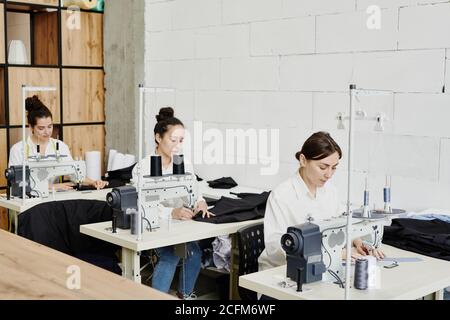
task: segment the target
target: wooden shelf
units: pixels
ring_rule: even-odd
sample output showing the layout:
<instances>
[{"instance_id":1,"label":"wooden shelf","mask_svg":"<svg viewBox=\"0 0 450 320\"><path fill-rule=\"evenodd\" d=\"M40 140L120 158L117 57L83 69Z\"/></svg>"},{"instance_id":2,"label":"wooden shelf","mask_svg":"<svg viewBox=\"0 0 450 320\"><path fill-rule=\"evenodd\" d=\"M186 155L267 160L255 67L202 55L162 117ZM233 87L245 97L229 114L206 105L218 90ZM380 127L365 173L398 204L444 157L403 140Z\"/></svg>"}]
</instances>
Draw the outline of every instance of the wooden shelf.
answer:
<instances>
[{"instance_id":1,"label":"wooden shelf","mask_svg":"<svg viewBox=\"0 0 450 320\"><path fill-rule=\"evenodd\" d=\"M10 141L10 146L12 146L22 140L22 128L10 128L10 136L9 143ZM54 139L58 139L60 137L61 127L59 124L54 124L54 127L52 136ZM27 131L26 136L30 135L29 129L27 127Z\"/></svg>"},{"instance_id":2,"label":"wooden shelf","mask_svg":"<svg viewBox=\"0 0 450 320\"><path fill-rule=\"evenodd\" d=\"M64 141L68 146L71 151L73 159L79 157L83 159L85 158L85 153L89 151L100 151L102 155L101 158L103 160L105 153L105 129L104 125L85 125L81 126L64 126L63 129ZM102 163L102 175L105 171L104 161Z\"/></svg>"},{"instance_id":3,"label":"wooden shelf","mask_svg":"<svg viewBox=\"0 0 450 320\"><path fill-rule=\"evenodd\" d=\"M5 69L4 67L0 67L0 125L5 126L6 124L6 111L5 94L4 96L5 88Z\"/></svg>"},{"instance_id":4,"label":"wooden shelf","mask_svg":"<svg viewBox=\"0 0 450 320\"><path fill-rule=\"evenodd\" d=\"M104 84L104 74L103 70L63 69L63 107L64 123L105 122L104 105L104 99L105 95Z\"/></svg>"},{"instance_id":5,"label":"wooden shelf","mask_svg":"<svg viewBox=\"0 0 450 320\"><path fill-rule=\"evenodd\" d=\"M39 12L33 13L23 12L8 12L7 19L8 28L7 37L7 45L12 40L21 40L25 45L27 51L28 63L33 66L46 65L58 66L59 62L58 49L59 44L58 17L58 12ZM10 60L9 64L14 64Z\"/></svg>"},{"instance_id":6,"label":"wooden shelf","mask_svg":"<svg viewBox=\"0 0 450 320\"><path fill-rule=\"evenodd\" d=\"M59 70L57 69L41 68L21 68L13 67L9 69L9 107L10 125L22 125L22 85L54 87L57 88L57 92L30 93L29 96L37 95L45 105L49 108L53 115L53 120L56 124L60 122L60 87Z\"/></svg>"},{"instance_id":7,"label":"wooden shelf","mask_svg":"<svg viewBox=\"0 0 450 320\"><path fill-rule=\"evenodd\" d=\"M36 65L58 65L59 61L58 56L58 43L59 45L58 36L58 12L51 12L49 13L38 13L34 14L34 52L33 63Z\"/></svg>"},{"instance_id":8,"label":"wooden shelf","mask_svg":"<svg viewBox=\"0 0 450 320\"><path fill-rule=\"evenodd\" d=\"M85 12L73 13L72 12L63 10L61 14L62 16L62 20L67 22L73 20L73 14L80 14L80 29L71 29L67 27L62 27L62 62L63 66L76 66L99 67L103 66L103 15L101 14Z\"/></svg>"},{"instance_id":9,"label":"wooden shelf","mask_svg":"<svg viewBox=\"0 0 450 320\"><path fill-rule=\"evenodd\" d=\"M3 26L1 27L0 28L0 62L1 64L5 64L6 60L5 59L5 34L3 31L4 27L4 4L0 4L0 26Z\"/></svg>"},{"instance_id":10,"label":"wooden shelf","mask_svg":"<svg viewBox=\"0 0 450 320\"><path fill-rule=\"evenodd\" d=\"M59 5L59 1L57 0L24 0L14 1L8 0L7 3L7 9L23 11L45 10L47 8L53 8L57 9Z\"/></svg>"},{"instance_id":11,"label":"wooden shelf","mask_svg":"<svg viewBox=\"0 0 450 320\"><path fill-rule=\"evenodd\" d=\"M7 157L8 153L7 146L7 138L6 129L0 129L0 187L5 187L7 184L4 174L5 170L7 167Z\"/></svg>"}]
</instances>

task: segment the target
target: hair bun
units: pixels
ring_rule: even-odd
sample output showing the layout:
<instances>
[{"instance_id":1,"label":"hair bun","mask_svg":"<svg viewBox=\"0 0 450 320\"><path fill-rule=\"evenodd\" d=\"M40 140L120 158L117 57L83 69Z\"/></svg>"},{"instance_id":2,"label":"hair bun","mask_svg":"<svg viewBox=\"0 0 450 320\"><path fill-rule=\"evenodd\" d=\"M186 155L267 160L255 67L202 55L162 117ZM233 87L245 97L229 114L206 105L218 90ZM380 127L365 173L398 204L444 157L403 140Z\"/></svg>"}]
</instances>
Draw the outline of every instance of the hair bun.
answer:
<instances>
[{"instance_id":1,"label":"hair bun","mask_svg":"<svg viewBox=\"0 0 450 320\"><path fill-rule=\"evenodd\" d=\"M174 117L174 112L173 108L169 107L163 107L165 108L161 108L158 115L156 117L157 122L161 122Z\"/></svg>"},{"instance_id":2,"label":"hair bun","mask_svg":"<svg viewBox=\"0 0 450 320\"><path fill-rule=\"evenodd\" d=\"M35 110L37 110L42 107L42 103L39 99L38 96L35 95L32 97L27 98L25 103L26 105L25 107L26 111L31 112Z\"/></svg>"}]
</instances>

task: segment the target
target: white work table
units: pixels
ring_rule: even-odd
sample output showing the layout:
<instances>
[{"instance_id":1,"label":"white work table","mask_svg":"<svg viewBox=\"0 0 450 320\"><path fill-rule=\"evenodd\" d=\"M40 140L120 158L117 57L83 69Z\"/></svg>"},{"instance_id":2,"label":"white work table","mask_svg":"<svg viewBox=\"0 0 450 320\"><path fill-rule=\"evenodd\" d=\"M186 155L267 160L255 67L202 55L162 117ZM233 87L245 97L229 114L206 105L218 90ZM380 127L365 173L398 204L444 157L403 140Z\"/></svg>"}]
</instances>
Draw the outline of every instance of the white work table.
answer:
<instances>
[{"instance_id":1,"label":"white work table","mask_svg":"<svg viewBox=\"0 0 450 320\"><path fill-rule=\"evenodd\" d=\"M122 268L124 276L137 282L141 282L140 269L140 252L146 250L173 245L181 244L193 241L224 235L233 234L241 228L262 221L262 219L233 223L216 224L193 221L180 221L171 219L170 227L168 221L162 221L161 227L152 232L143 232L141 241L138 241L136 235L132 235L129 230L125 230L117 229L117 233L112 233L112 221L86 225L83 225L79 228L81 233L97 238L122 247ZM234 197L230 192L239 193L260 193L264 191L258 189L240 186L230 189L211 189L205 181L199 184L199 192L205 197L217 199L223 196Z\"/></svg>"},{"instance_id":2,"label":"white work table","mask_svg":"<svg viewBox=\"0 0 450 320\"><path fill-rule=\"evenodd\" d=\"M387 257L397 258L404 257L417 257L423 260L418 262L399 262L399 266L391 269L380 267L381 272L380 289L358 290L351 287L350 294L350 299L355 300L404 300L417 299L434 294L435 298L443 300L443 288L450 286L450 262L425 256L386 245L381 246ZM334 284L321 281L303 285L304 292L296 292L296 285L286 288L281 288L280 283L286 280L286 265L239 277L239 286L280 300L291 300L295 299L306 300L343 300L345 290Z\"/></svg>"}]
</instances>

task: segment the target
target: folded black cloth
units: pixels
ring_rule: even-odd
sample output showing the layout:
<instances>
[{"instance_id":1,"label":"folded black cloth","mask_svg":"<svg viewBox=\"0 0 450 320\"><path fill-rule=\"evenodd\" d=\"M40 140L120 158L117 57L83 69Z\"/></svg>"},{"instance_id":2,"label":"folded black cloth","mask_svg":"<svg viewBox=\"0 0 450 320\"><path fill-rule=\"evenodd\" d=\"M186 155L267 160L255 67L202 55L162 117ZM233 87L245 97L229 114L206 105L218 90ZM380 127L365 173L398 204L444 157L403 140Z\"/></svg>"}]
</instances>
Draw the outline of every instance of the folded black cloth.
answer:
<instances>
[{"instance_id":1,"label":"folded black cloth","mask_svg":"<svg viewBox=\"0 0 450 320\"><path fill-rule=\"evenodd\" d=\"M393 219L391 226L384 227L383 243L402 249L445 260L450 261L450 223L437 219L428 221L412 219Z\"/></svg>"},{"instance_id":2,"label":"folded black cloth","mask_svg":"<svg viewBox=\"0 0 450 320\"><path fill-rule=\"evenodd\" d=\"M207 181L209 187L216 189L230 189L235 187L239 185L230 177L224 177L222 178L210 181Z\"/></svg>"},{"instance_id":3,"label":"folded black cloth","mask_svg":"<svg viewBox=\"0 0 450 320\"><path fill-rule=\"evenodd\" d=\"M109 183L107 187L112 188L123 186L130 182L132 178L132 172L136 164L133 164L133 165L126 168L116 170L107 172L106 179Z\"/></svg>"},{"instance_id":4,"label":"folded black cloth","mask_svg":"<svg viewBox=\"0 0 450 320\"><path fill-rule=\"evenodd\" d=\"M258 219L264 217L266 205L270 192L264 192L260 194L243 194L241 199L234 199L226 197L222 197L210 211L216 215L210 218L204 218L200 215L194 218L197 221L212 223L216 224L238 222Z\"/></svg>"}]
</instances>

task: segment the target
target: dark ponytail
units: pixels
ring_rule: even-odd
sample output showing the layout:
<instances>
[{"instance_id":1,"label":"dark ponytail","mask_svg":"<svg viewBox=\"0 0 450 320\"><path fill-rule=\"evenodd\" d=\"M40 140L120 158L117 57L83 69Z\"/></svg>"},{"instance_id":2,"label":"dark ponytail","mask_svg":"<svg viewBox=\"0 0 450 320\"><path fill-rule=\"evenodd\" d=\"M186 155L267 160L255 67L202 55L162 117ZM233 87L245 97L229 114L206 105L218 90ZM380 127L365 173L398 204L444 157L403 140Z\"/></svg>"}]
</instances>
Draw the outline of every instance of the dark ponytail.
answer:
<instances>
[{"instance_id":1,"label":"dark ponytail","mask_svg":"<svg viewBox=\"0 0 450 320\"><path fill-rule=\"evenodd\" d=\"M303 146L301 151L297 152L296 157L297 160L300 160L300 155L304 155L307 160L321 160L328 157L337 152L340 160L342 157L342 152L340 147L330 135L329 133L325 132L317 132L307 139Z\"/></svg>"},{"instance_id":2,"label":"dark ponytail","mask_svg":"<svg viewBox=\"0 0 450 320\"><path fill-rule=\"evenodd\" d=\"M26 99L26 105L25 107L27 112L27 116L28 124L32 127L33 127L37 124L37 120L41 118L52 118L52 115L49 109L41 102L39 98L36 95L34 96Z\"/></svg>"},{"instance_id":3,"label":"dark ponytail","mask_svg":"<svg viewBox=\"0 0 450 320\"><path fill-rule=\"evenodd\" d=\"M169 127L179 125L183 127L184 127L184 125L178 118L174 117L174 112L173 108L170 107L160 108L159 114L156 117L157 122L155 126L154 131L154 133L156 138L156 134L159 134L161 138L163 138L165 134L171 128ZM156 145L158 145L158 143L155 138L155 140Z\"/></svg>"}]
</instances>

